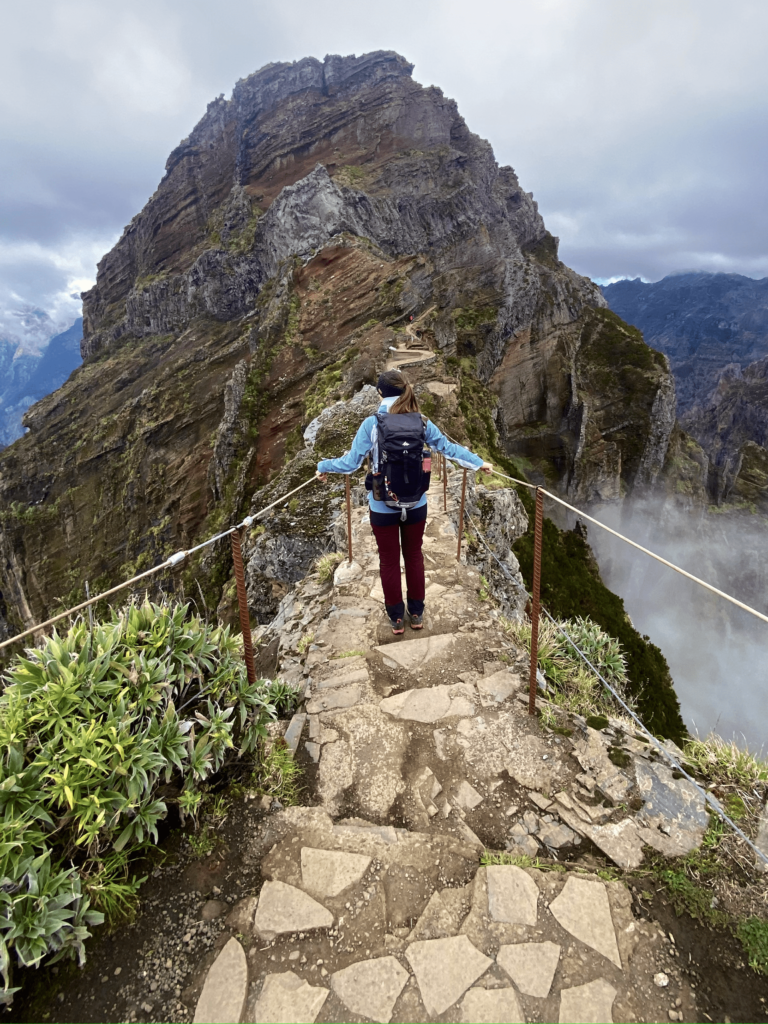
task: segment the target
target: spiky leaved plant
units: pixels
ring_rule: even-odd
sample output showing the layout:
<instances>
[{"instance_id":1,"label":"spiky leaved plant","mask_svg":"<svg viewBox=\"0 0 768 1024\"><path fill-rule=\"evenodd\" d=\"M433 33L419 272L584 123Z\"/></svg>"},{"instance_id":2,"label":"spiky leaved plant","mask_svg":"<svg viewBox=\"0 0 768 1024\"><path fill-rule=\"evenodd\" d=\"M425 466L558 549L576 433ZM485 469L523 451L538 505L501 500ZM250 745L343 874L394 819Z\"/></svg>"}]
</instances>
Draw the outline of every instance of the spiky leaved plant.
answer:
<instances>
[{"instance_id":1,"label":"spiky leaved plant","mask_svg":"<svg viewBox=\"0 0 768 1024\"><path fill-rule=\"evenodd\" d=\"M241 655L241 640L224 627L209 626L186 605L160 605L147 602L124 609L91 630L80 621L61 636L55 634L39 649L30 649L10 665L0 699L0 964L6 1000L10 995L11 952L22 965L38 965L45 955L76 954L82 961L88 928L104 919L90 902L118 911L121 899L129 903L134 880L122 876L113 857L159 839L157 827L169 809L158 788L175 777L181 785L180 812L194 816L201 803L200 786L229 759L254 751L275 711L266 679L249 685Z\"/></svg>"}]
</instances>

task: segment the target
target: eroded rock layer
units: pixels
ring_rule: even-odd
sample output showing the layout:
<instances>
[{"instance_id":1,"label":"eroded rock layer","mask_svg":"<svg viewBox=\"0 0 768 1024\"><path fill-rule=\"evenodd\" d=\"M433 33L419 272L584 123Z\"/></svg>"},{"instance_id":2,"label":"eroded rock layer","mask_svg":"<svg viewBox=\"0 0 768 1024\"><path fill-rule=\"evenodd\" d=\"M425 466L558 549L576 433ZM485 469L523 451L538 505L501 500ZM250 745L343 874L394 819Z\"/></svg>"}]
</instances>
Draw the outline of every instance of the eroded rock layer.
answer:
<instances>
[{"instance_id":1,"label":"eroded rock layer","mask_svg":"<svg viewBox=\"0 0 768 1024\"><path fill-rule=\"evenodd\" d=\"M489 144L470 132L453 101L412 81L410 64L391 51L271 65L237 83L230 100L216 99L190 136L173 151L158 189L99 266L96 286L84 296L83 365L62 388L33 407L25 417L30 432L0 456L0 586L6 622L19 627L81 597L84 578L94 589L141 570L231 521L302 446L301 432L328 404L356 393L389 363L405 367L419 387L426 411L455 436L489 452L491 443L528 469L580 498L613 498L654 480L664 463L674 418L674 391L665 361L608 311L598 288L560 263L556 243L511 167L498 167ZM162 585L217 606L231 571L224 547ZM344 431L314 448L318 457L340 453L350 435Z\"/></svg>"}]
</instances>

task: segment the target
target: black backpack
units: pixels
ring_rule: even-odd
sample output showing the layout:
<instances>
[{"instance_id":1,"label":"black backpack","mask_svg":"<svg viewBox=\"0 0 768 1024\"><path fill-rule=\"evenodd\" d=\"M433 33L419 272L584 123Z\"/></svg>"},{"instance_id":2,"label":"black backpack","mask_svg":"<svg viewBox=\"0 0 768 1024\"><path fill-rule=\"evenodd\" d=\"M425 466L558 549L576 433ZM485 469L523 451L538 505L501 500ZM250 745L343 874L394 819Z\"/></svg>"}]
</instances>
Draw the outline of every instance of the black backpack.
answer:
<instances>
[{"instance_id":1,"label":"black backpack","mask_svg":"<svg viewBox=\"0 0 768 1024\"><path fill-rule=\"evenodd\" d=\"M429 487L431 464L431 451L425 446L426 432L426 420L419 412L407 413L377 413L374 437L371 483L375 499L384 501L387 506L405 512L416 505Z\"/></svg>"}]
</instances>

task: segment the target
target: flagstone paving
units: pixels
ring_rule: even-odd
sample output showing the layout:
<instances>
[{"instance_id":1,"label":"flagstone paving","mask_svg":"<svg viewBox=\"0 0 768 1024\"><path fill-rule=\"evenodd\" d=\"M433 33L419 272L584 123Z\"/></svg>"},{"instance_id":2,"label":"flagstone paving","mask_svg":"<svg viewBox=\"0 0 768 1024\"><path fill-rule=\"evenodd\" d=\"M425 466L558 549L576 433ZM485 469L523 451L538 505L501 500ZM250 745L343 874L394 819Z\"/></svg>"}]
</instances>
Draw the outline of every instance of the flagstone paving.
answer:
<instances>
[{"instance_id":1,"label":"flagstone paving","mask_svg":"<svg viewBox=\"0 0 768 1024\"><path fill-rule=\"evenodd\" d=\"M242 946L235 938L230 938L214 962L208 973L196 1010L194 1020L195 1024L219 1024L224 1022L240 1020L248 991L248 972L246 956Z\"/></svg>"},{"instance_id":2,"label":"flagstone paving","mask_svg":"<svg viewBox=\"0 0 768 1024\"><path fill-rule=\"evenodd\" d=\"M364 510L354 510L354 566L342 563L323 601L311 590L315 619L302 610L301 597L286 596L278 616L283 631L296 605L314 641L306 653L298 650L301 629L281 649L281 674L307 691L297 755L306 762L306 804L265 814L250 837L246 862L261 869L262 890L229 914L236 932L211 966L197 1006L196 1020L267 1021L630 1021L671 1019L669 993L653 985L662 933L657 924L634 917L628 892L620 882L606 882L591 872L591 841L620 860L643 855L638 830L658 830L671 807L682 845L695 841L700 826L698 805L687 792L679 802L654 764L640 778L652 801L644 819L622 811L630 794L639 795L637 775L613 765L606 752L610 741L578 720L571 738L544 733L527 714L527 664L478 597L479 574L455 558L455 527L445 515L432 514L424 538L429 594L424 632L392 637L382 605L375 550ZM484 848L545 858L544 867L570 860L569 872L508 863L479 863ZM631 755L648 761L643 749Z\"/></svg>"}]
</instances>

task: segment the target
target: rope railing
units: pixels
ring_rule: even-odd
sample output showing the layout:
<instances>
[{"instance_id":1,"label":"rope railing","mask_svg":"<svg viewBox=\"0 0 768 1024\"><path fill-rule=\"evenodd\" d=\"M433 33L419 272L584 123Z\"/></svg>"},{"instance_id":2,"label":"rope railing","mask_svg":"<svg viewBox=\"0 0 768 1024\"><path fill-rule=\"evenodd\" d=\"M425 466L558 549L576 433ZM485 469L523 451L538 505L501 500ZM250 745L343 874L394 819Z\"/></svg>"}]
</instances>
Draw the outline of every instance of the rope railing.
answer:
<instances>
[{"instance_id":1,"label":"rope railing","mask_svg":"<svg viewBox=\"0 0 768 1024\"><path fill-rule=\"evenodd\" d=\"M313 476L252 515L247 516L239 523L190 548L176 552L161 563L46 620L0 643L1 650L61 621L162 571L174 568L196 553L226 538L231 537L241 624L244 637L244 654L249 681L255 682L255 670L239 531L251 526L265 514L316 480ZM537 628L539 615L538 584L541 566L542 514L542 495L546 495L571 511L724 599L768 623L768 617L686 571L593 518L547 490L531 483L494 470L493 475L536 491L536 505L534 552L534 584L532 624ZM701 792L707 802L768 866L768 859L724 812L717 801L700 787L645 726L623 699L604 678L546 609L542 610L662 755ZM532 632L529 713L535 713L536 675L538 665L537 646ZM467 471L464 467L459 512L457 560L460 559L465 507ZM348 559L352 562L352 541L350 487L350 474L345 474ZM439 452L437 479L442 481L444 513L448 511L447 496L447 462L452 460ZM466 515L483 544L511 582L516 582L483 536L467 510Z\"/></svg>"},{"instance_id":2,"label":"rope railing","mask_svg":"<svg viewBox=\"0 0 768 1024\"><path fill-rule=\"evenodd\" d=\"M546 489L530 483L498 472L494 470L494 475L539 492L553 500L574 513L580 518L589 522L640 551L646 555L708 590L716 595L767 623L768 616L692 574L684 569L643 546L582 511Z\"/></svg>"},{"instance_id":3,"label":"rope railing","mask_svg":"<svg viewBox=\"0 0 768 1024\"><path fill-rule=\"evenodd\" d=\"M302 489L315 481L315 476L280 497L253 515L246 516L241 522L232 527L213 536L189 549L176 552L160 564L86 600L0 643L1 650L56 623L69 616L77 613L159 572L173 568L184 562L187 558L225 538L237 535L241 529L252 526L261 516Z\"/></svg>"},{"instance_id":4,"label":"rope railing","mask_svg":"<svg viewBox=\"0 0 768 1024\"><path fill-rule=\"evenodd\" d=\"M547 609L542 607L542 611L614 698L656 749L668 762L672 767L694 785L707 804L753 851L768 869L768 857L746 835L743 831L728 815L717 800L697 783L660 741L652 734L639 717L593 664L558 621L554 619ZM470 514L466 515L479 538L491 556L498 564L503 574L513 584L518 585L507 568L490 546ZM532 636L531 656L532 674L535 678L535 672L538 665L533 653L534 645Z\"/></svg>"}]
</instances>

